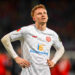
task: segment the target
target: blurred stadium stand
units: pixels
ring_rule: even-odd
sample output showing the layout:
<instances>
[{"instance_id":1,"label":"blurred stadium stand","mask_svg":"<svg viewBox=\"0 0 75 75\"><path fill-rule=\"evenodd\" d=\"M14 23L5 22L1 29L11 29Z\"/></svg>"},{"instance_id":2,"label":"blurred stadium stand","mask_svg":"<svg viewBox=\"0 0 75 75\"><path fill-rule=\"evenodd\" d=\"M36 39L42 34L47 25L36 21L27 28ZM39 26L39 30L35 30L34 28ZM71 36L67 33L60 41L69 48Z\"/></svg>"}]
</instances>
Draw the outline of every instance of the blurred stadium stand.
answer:
<instances>
[{"instance_id":1,"label":"blurred stadium stand","mask_svg":"<svg viewBox=\"0 0 75 75\"><path fill-rule=\"evenodd\" d=\"M67 56L68 55L72 65L71 72L72 72L70 75L74 75L75 75L75 73L74 72L75 68L75 55L74 57L75 51L75 1L70 0L72 1L70 2L67 0L62 0L58 1L54 0L0 0L0 40L2 36L10 32L23 26L26 26L35 22L32 21L31 15L30 17L30 12L33 6L37 4L41 3L45 5L47 9L49 18L47 26L52 29L58 33L60 38L61 38L61 42L62 41L66 51ZM6 52L2 44L1 43L0 41L0 52ZM15 43L17 44L16 47L18 44L18 42ZM15 46L14 43L13 45Z\"/></svg>"}]
</instances>

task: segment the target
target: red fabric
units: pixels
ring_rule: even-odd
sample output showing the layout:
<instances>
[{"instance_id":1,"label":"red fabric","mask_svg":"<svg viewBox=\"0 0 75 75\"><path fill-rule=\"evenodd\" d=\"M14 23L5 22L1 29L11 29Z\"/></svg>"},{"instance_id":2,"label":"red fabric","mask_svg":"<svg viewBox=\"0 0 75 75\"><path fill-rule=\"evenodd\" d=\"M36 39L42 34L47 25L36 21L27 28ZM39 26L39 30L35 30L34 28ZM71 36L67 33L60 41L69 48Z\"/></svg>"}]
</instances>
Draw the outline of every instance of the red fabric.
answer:
<instances>
[{"instance_id":1,"label":"red fabric","mask_svg":"<svg viewBox=\"0 0 75 75\"><path fill-rule=\"evenodd\" d=\"M21 28L16 31L18 32L22 29Z\"/></svg>"},{"instance_id":2,"label":"red fabric","mask_svg":"<svg viewBox=\"0 0 75 75\"><path fill-rule=\"evenodd\" d=\"M69 75L69 70L70 72L71 65L69 60L64 60L60 61L52 70L51 68L51 74L54 75Z\"/></svg>"},{"instance_id":3,"label":"red fabric","mask_svg":"<svg viewBox=\"0 0 75 75\"><path fill-rule=\"evenodd\" d=\"M0 75L6 75L6 68L5 67L7 63L8 59L6 55L4 54L0 54Z\"/></svg>"}]
</instances>

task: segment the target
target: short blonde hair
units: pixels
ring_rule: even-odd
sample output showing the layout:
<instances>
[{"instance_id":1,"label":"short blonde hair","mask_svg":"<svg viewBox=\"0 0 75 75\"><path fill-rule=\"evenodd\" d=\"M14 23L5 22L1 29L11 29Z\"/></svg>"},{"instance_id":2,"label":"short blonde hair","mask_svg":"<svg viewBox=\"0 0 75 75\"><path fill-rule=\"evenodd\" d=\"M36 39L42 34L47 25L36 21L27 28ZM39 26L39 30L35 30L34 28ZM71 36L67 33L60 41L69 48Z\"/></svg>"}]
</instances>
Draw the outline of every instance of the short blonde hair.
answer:
<instances>
[{"instance_id":1,"label":"short blonde hair","mask_svg":"<svg viewBox=\"0 0 75 75\"><path fill-rule=\"evenodd\" d=\"M43 4L39 4L35 6L34 6L32 10L31 11L31 17L35 16L34 15L35 10L39 8L47 9L46 8Z\"/></svg>"}]
</instances>

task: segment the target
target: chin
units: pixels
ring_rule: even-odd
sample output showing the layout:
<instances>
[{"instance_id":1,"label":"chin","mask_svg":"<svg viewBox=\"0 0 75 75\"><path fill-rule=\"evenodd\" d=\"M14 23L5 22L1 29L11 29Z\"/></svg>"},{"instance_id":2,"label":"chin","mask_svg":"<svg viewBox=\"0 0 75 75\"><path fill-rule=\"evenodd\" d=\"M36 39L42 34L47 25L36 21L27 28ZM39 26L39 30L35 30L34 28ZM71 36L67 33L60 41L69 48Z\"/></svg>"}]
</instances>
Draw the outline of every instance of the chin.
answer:
<instances>
[{"instance_id":1,"label":"chin","mask_svg":"<svg viewBox=\"0 0 75 75\"><path fill-rule=\"evenodd\" d=\"M39 24L43 25L47 23L48 22L42 22Z\"/></svg>"},{"instance_id":2,"label":"chin","mask_svg":"<svg viewBox=\"0 0 75 75\"><path fill-rule=\"evenodd\" d=\"M44 22L40 22L43 23L47 23L47 21L42 21Z\"/></svg>"},{"instance_id":3,"label":"chin","mask_svg":"<svg viewBox=\"0 0 75 75\"><path fill-rule=\"evenodd\" d=\"M46 24L47 20L45 20L40 22L45 22Z\"/></svg>"}]
</instances>

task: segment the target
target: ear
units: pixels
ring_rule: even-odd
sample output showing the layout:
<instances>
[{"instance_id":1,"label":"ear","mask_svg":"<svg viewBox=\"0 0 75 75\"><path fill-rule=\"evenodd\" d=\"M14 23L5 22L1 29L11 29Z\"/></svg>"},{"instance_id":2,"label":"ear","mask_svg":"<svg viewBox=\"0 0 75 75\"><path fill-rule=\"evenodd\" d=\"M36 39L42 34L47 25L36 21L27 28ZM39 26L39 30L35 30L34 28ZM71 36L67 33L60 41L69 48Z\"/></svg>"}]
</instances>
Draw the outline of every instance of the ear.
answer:
<instances>
[{"instance_id":1,"label":"ear","mask_svg":"<svg viewBox=\"0 0 75 75\"><path fill-rule=\"evenodd\" d=\"M33 17L33 21L35 21L35 17Z\"/></svg>"}]
</instances>

